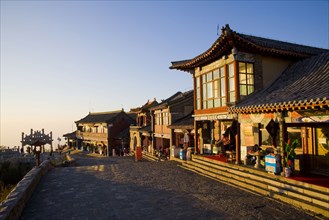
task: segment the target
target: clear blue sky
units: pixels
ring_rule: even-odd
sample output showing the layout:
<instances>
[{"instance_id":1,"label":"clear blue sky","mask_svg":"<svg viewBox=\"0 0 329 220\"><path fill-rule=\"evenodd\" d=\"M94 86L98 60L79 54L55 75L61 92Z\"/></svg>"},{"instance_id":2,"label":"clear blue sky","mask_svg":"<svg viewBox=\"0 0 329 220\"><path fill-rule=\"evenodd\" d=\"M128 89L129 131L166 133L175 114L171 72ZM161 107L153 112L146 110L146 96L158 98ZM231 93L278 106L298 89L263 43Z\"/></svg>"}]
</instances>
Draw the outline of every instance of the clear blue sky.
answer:
<instances>
[{"instance_id":1,"label":"clear blue sky","mask_svg":"<svg viewBox=\"0 0 329 220\"><path fill-rule=\"evenodd\" d=\"M228 23L234 31L242 33L323 48L329 48L328 23L328 1L166 1L159 2L142 1L1 1L1 130L0 145L13 146L20 146L21 132L29 133L29 129L40 130L44 128L46 133L53 131L54 142L57 146L57 137L76 129L74 122L85 116L90 112L112 111L124 108L127 112L131 108L141 106L149 99L165 99L176 92L192 89L192 77L187 73L169 69L171 62L195 57L209 48L217 38L217 24L221 27Z\"/></svg>"}]
</instances>

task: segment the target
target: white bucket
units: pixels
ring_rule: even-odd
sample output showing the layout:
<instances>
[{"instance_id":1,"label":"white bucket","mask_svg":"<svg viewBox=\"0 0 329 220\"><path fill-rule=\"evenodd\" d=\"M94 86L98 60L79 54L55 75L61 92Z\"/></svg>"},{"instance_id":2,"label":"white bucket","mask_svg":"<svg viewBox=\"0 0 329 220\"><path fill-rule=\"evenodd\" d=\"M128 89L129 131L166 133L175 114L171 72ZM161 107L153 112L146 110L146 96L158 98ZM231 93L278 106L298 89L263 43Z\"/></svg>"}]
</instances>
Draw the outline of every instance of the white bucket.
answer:
<instances>
[{"instance_id":1,"label":"white bucket","mask_svg":"<svg viewBox=\"0 0 329 220\"><path fill-rule=\"evenodd\" d=\"M285 177L290 177L291 173L291 168L290 167L286 167L285 170Z\"/></svg>"}]
</instances>

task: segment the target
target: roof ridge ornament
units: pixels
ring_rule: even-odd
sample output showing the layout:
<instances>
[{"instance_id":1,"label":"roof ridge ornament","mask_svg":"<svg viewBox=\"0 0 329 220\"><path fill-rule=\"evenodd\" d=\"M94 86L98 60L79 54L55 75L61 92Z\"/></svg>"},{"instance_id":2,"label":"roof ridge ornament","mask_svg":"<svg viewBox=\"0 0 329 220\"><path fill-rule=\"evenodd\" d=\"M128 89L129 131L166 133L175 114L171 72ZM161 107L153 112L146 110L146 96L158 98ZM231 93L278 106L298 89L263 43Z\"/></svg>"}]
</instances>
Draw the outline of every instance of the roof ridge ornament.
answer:
<instances>
[{"instance_id":1,"label":"roof ridge ornament","mask_svg":"<svg viewBox=\"0 0 329 220\"><path fill-rule=\"evenodd\" d=\"M233 37L233 32L230 27L229 24L226 24L225 27L222 28L222 35L223 35L228 38L226 39L229 41L227 41L230 46L234 48L236 47L235 44Z\"/></svg>"},{"instance_id":2,"label":"roof ridge ornament","mask_svg":"<svg viewBox=\"0 0 329 220\"><path fill-rule=\"evenodd\" d=\"M230 28L229 24L226 24L226 25L222 27L222 33L227 36L231 36L232 32L231 28Z\"/></svg>"}]
</instances>

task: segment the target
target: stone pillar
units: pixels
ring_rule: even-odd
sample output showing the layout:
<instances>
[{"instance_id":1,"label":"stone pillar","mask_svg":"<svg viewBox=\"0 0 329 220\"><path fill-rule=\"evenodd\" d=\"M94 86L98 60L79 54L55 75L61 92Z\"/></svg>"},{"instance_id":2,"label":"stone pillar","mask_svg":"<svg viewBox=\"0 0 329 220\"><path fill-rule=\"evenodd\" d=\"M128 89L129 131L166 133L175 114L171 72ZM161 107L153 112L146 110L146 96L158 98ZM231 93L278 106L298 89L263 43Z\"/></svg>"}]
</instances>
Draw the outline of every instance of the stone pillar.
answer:
<instances>
[{"instance_id":1,"label":"stone pillar","mask_svg":"<svg viewBox=\"0 0 329 220\"><path fill-rule=\"evenodd\" d=\"M175 136L174 129L170 129L170 148L171 150L171 146L176 145L174 144L175 142Z\"/></svg>"},{"instance_id":2,"label":"stone pillar","mask_svg":"<svg viewBox=\"0 0 329 220\"><path fill-rule=\"evenodd\" d=\"M154 140L155 136L154 138L154 133L152 133L150 134L151 138L151 152L153 156L155 152L154 151L155 141Z\"/></svg>"}]
</instances>

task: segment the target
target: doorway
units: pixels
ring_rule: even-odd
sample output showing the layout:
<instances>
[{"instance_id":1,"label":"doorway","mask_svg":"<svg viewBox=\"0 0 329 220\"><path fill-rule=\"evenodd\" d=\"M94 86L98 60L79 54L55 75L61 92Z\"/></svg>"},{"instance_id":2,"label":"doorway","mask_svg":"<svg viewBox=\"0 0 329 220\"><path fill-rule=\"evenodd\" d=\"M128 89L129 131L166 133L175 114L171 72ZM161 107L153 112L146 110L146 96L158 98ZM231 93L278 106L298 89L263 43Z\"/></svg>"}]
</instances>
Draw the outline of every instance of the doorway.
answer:
<instances>
[{"instance_id":1,"label":"doorway","mask_svg":"<svg viewBox=\"0 0 329 220\"><path fill-rule=\"evenodd\" d=\"M306 145L307 143L306 149L305 149L308 156L308 161L311 173L329 176L329 128L328 126L325 126L321 127L306 127Z\"/></svg>"}]
</instances>

